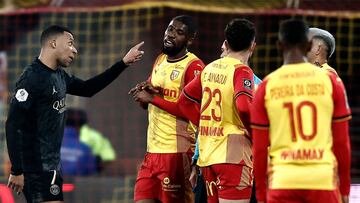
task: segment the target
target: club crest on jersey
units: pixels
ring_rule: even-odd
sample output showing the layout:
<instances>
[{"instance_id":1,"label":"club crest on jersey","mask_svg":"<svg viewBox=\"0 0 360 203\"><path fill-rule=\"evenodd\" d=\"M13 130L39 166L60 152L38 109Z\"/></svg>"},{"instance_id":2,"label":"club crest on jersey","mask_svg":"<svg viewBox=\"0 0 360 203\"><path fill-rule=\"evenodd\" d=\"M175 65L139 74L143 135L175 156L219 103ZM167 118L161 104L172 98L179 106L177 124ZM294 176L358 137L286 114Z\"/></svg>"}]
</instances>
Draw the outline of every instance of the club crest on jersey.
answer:
<instances>
[{"instance_id":1,"label":"club crest on jersey","mask_svg":"<svg viewBox=\"0 0 360 203\"><path fill-rule=\"evenodd\" d=\"M176 70L173 70L170 76L171 81L172 80L175 80L179 75L180 72Z\"/></svg>"},{"instance_id":2,"label":"club crest on jersey","mask_svg":"<svg viewBox=\"0 0 360 203\"><path fill-rule=\"evenodd\" d=\"M25 89L18 89L16 93L15 97L19 102L23 102L27 100L29 94L28 93Z\"/></svg>"},{"instance_id":3,"label":"club crest on jersey","mask_svg":"<svg viewBox=\"0 0 360 203\"><path fill-rule=\"evenodd\" d=\"M243 81L243 85L245 89L247 89L251 90L252 88L252 83L250 79L244 79Z\"/></svg>"}]
</instances>

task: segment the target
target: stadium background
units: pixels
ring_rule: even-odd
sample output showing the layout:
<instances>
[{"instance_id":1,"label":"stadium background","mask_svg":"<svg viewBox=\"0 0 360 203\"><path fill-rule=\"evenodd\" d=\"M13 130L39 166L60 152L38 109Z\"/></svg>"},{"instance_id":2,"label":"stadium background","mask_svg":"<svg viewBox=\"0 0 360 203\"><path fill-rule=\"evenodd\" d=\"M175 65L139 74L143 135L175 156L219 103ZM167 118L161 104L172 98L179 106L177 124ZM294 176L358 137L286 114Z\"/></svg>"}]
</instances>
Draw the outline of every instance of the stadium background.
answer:
<instances>
[{"instance_id":1,"label":"stadium background","mask_svg":"<svg viewBox=\"0 0 360 203\"><path fill-rule=\"evenodd\" d=\"M148 78L154 60L161 50L163 33L171 18L177 15L186 14L194 16L199 25L199 33L191 50L207 63L219 57L221 44L224 38L223 33L224 27L230 19L244 17L254 22L257 28L257 46L251 61L254 72L261 78L278 67L282 62L276 48L278 26L280 21L294 16L305 19L312 26L323 28L331 32L336 38L336 51L329 64L338 71L346 86L353 117L351 124L352 160L352 183L360 183L360 126L360 83L356 81L360 74L359 68L360 60L360 21L360 2L347 0L320 0L316 1L306 0L275 0L271 1L253 0L238 1L234 0L217 1L213 0L158 1L82 0L75 1L59 0L14 0L9 7L9 0L1 0L0 6L5 6L0 15L0 90L0 191L6 191L3 184L6 182L7 162L4 132L4 122L6 118L8 97L13 89L16 78L21 74L23 67L33 60L39 53L39 39L41 31L48 25L59 24L67 26L73 31L79 52L77 60L67 71L84 79L101 72L123 56L132 45L145 40L145 54L142 61L132 66L122 73L117 80L104 90L90 99L75 97L68 97L66 106L83 108L88 112L91 126L104 133L111 141L117 153L117 160L105 169L102 174L90 177L75 177L65 180L66 186L65 201L70 202L132 202L133 187L138 167L146 150L147 113L138 106L126 92L137 83ZM23 198L15 197L15 202L23 202ZM298 9L286 8L296 5ZM0 202L5 202L0 193Z\"/></svg>"}]
</instances>

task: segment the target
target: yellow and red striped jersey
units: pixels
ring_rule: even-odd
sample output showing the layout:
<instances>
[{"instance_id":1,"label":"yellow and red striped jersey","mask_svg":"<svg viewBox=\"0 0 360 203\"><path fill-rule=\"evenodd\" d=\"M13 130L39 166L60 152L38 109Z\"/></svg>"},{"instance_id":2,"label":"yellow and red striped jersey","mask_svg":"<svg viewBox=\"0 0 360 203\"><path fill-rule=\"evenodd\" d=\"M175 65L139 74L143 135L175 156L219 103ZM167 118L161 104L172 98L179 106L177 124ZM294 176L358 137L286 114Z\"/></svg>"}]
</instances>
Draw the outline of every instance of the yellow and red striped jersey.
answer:
<instances>
[{"instance_id":1,"label":"yellow and red striped jersey","mask_svg":"<svg viewBox=\"0 0 360 203\"><path fill-rule=\"evenodd\" d=\"M174 116L163 110L149 103L148 112L149 123L147 133L147 151L153 153L169 153L186 152L194 146L195 140L194 136L196 128L187 121L178 117ZM176 102L178 99L184 86L193 79L195 75L200 73L204 66L202 62L198 57L191 53L187 53L185 56L175 61L171 61L167 59L167 55L163 54L159 55L155 63L151 74L150 81L153 86L162 90L163 98L168 101Z\"/></svg>"},{"instance_id":2,"label":"yellow and red striped jersey","mask_svg":"<svg viewBox=\"0 0 360 203\"><path fill-rule=\"evenodd\" d=\"M253 111L251 115L252 127L259 129L269 129L269 137L259 138L260 139L269 139L270 146L269 150L268 177L268 187L271 189L301 189L334 190L337 186L337 162L332 149L333 145L332 122L350 118L350 110L346 101L334 107L334 101L342 99L336 92L338 90L346 92L339 77L332 76L328 73L309 63L294 64L284 65L266 77L262 84L258 88L254 101Z\"/></svg>"},{"instance_id":3,"label":"yellow and red striped jersey","mask_svg":"<svg viewBox=\"0 0 360 203\"><path fill-rule=\"evenodd\" d=\"M244 164L252 168L252 163L250 159L251 155L251 143L244 125L240 118L236 105L236 100L237 96L244 94L252 97L252 92L254 88L253 73L250 68L237 59L229 57L224 57L213 62L206 66L200 76L185 87L184 93L189 98L196 101L201 101L200 119L198 131L198 137L199 157L196 164L202 167L220 163Z\"/></svg>"}]
</instances>

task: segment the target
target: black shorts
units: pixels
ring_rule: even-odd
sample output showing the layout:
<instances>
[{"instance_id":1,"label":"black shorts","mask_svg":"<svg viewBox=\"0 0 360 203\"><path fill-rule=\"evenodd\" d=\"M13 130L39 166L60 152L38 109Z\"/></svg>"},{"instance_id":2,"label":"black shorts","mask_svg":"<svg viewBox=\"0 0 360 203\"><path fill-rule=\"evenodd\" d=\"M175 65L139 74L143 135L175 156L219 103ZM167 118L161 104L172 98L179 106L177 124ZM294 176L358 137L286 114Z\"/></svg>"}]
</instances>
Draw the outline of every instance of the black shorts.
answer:
<instances>
[{"instance_id":1,"label":"black shorts","mask_svg":"<svg viewBox=\"0 0 360 203\"><path fill-rule=\"evenodd\" d=\"M59 172L60 171L53 171L38 173L24 173L24 181L25 183L23 192L28 203L37 203L47 201L63 201L63 192L62 190L63 180Z\"/></svg>"}]
</instances>

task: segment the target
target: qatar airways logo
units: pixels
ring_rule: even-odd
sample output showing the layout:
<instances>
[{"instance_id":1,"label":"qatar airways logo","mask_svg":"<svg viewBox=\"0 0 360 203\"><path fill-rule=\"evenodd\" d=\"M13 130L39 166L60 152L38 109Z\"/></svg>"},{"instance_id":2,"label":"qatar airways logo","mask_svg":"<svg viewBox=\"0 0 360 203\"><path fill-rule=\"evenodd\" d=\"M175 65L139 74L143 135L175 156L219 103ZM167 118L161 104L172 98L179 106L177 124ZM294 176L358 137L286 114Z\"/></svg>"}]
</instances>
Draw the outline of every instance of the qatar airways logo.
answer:
<instances>
[{"instance_id":1,"label":"qatar airways logo","mask_svg":"<svg viewBox=\"0 0 360 203\"><path fill-rule=\"evenodd\" d=\"M53 106L53 109L57 110L59 114L64 112L65 110L65 106L66 106L65 102L65 98L63 98L54 102L52 108Z\"/></svg>"}]
</instances>

